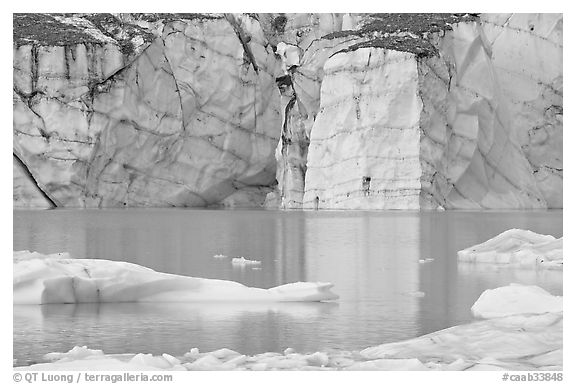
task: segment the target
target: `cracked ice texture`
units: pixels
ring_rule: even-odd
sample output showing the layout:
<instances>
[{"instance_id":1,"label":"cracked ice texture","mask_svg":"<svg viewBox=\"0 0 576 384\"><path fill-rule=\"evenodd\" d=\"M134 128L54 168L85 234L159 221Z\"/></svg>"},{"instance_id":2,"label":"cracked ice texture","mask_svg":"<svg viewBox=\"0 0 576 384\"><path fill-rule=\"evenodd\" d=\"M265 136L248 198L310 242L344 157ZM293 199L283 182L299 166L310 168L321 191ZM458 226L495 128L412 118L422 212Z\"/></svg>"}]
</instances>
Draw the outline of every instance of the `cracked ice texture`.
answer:
<instances>
[{"instance_id":1,"label":"cracked ice texture","mask_svg":"<svg viewBox=\"0 0 576 384\"><path fill-rule=\"evenodd\" d=\"M276 127L280 126L279 95L274 82L278 64L257 23L246 15L230 18L217 17L173 20L166 22L158 36L131 62L125 63L109 41L102 45L47 46L25 45L15 48L15 88L19 89L17 79L32 74L39 79L52 79L58 86L17 91L14 95L14 152L28 168L38 186L57 206L94 207L129 206L201 206L217 204L225 200L232 205L237 201L256 206L273 183L275 174L274 151L278 138ZM67 68L79 68L80 76L67 75ZM83 81L71 81L77 77Z\"/></svg>"},{"instance_id":2,"label":"cracked ice texture","mask_svg":"<svg viewBox=\"0 0 576 384\"><path fill-rule=\"evenodd\" d=\"M14 200L13 203L14 208L51 208L52 206L48 200L37 187L33 179L18 159L14 155L13 160L13 196Z\"/></svg>"},{"instance_id":3,"label":"cracked ice texture","mask_svg":"<svg viewBox=\"0 0 576 384\"><path fill-rule=\"evenodd\" d=\"M292 92L282 96L284 108L283 122L281 136L276 152L277 168L276 172L277 186L280 208L302 208L305 186L305 179L308 163L308 153L312 128L320 108L320 92L322 81L324 77L324 64L332 55L353 43L365 40L355 35L341 38L314 40L303 54L298 67L293 72L291 76L292 84Z\"/></svg>"},{"instance_id":4,"label":"cracked ice texture","mask_svg":"<svg viewBox=\"0 0 576 384\"><path fill-rule=\"evenodd\" d=\"M547 208L546 202L511 125L514 115L509 108L509 100L502 94L497 73L490 59L490 48L483 34L483 25L475 23L460 23L440 41L440 52L446 63L432 63L433 59L424 66L420 90L423 103L421 114L422 206L471 209L489 208ZM438 80L444 81L445 89L437 86Z\"/></svg>"},{"instance_id":5,"label":"cracked ice texture","mask_svg":"<svg viewBox=\"0 0 576 384\"><path fill-rule=\"evenodd\" d=\"M337 208L357 209L362 208L418 208L420 189L419 141L420 137L418 121L421 104L417 94L418 82L417 64L413 54L374 48L362 48L355 51L335 54L324 64L324 79L322 83L320 111L312 127L305 184L304 207Z\"/></svg>"},{"instance_id":6,"label":"cracked ice texture","mask_svg":"<svg viewBox=\"0 0 576 384\"><path fill-rule=\"evenodd\" d=\"M562 208L563 152L562 146L563 130L563 14L485 14L481 16L483 29L491 51L491 58L502 92L510 103L512 131L516 133L519 142L533 170L536 180L549 208Z\"/></svg>"},{"instance_id":7,"label":"cracked ice texture","mask_svg":"<svg viewBox=\"0 0 576 384\"><path fill-rule=\"evenodd\" d=\"M544 189L535 174L513 124L516 118L515 110L510 108L510 96L502 92L496 65L492 61L492 50L480 22L459 22L443 34L432 34L426 38L438 49L438 55L420 55L383 48L369 41L360 48L344 50L332 56L324 63L319 112L311 129L304 189L304 208L385 209L433 209L437 207L459 209L545 208L556 206L548 203ZM553 141L550 153L559 154Z\"/></svg>"}]
</instances>

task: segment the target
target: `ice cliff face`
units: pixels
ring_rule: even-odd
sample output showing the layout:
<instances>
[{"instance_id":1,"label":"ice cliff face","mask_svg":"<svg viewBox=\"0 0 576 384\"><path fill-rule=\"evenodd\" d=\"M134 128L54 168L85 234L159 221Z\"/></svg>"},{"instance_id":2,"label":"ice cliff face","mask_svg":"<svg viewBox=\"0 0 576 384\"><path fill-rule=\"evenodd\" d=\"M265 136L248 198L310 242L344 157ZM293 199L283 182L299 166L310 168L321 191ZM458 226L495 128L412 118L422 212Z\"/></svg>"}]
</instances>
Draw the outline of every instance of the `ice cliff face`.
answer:
<instances>
[{"instance_id":1,"label":"ice cliff face","mask_svg":"<svg viewBox=\"0 0 576 384\"><path fill-rule=\"evenodd\" d=\"M540 208L561 206L561 186L541 182L540 172L553 173L542 163L551 162L550 157L561 163L561 151L556 146L561 140L561 116L550 123L541 123L546 115L561 96L561 90L548 91L558 99L544 96L533 102L540 110L520 98L539 97L540 89L547 89L562 76L560 44L532 35L526 22L525 30L514 30L515 34L526 33L524 50L517 54L539 57L524 62L518 57L504 69L495 58L509 54L507 47L518 43L512 36L504 43L514 15L501 22L485 26L483 20L442 20L451 27L430 33L431 28L417 29L420 24L443 25L436 20L417 19L406 34L377 35L369 28L353 33L369 39L331 55L323 65L319 112L312 125L302 206L309 208L349 208L404 209L457 208ZM508 74L511 68L525 74L524 65L534 72L547 72L539 45L555 50L555 73L545 75L555 79L544 85L530 77L527 85L515 78L517 85L506 92L499 79L501 73ZM546 20L549 35L557 39L559 16L550 14ZM498 29L502 34L489 40L486 30ZM557 135L540 133L540 141L534 138L534 130L554 131ZM550 178L561 181L561 165ZM530 94L522 92L525 87L538 88ZM386 16L382 19L386 26L395 21ZM370 26L378 26L379 21L376 17Z\"/></svg>"},{"instance_id":2,"label":"ice cliff face","mask_svg":"<svg viewBox=\"0 0 576 384\"><path fill-rule=\"evenodd\" d=\"M217 204L226 199L247 200L253 205L250 196L265 196L259 189L269 190L275 175L274 150L279 138L277 129L280 125L279 96L275 83L277 63L257 21L248 16L209 16L196 15L160 21L153 33L138 27L146 46L136 57L124 53L118 41L102 34L89 18L46 16L53 19L54 34L68 34L64 28L74 21L79 33L96 35L94 40L70 42L67 46L50 40L51 36L26 36L16 40L14 51L14 152L38 186L54 205L84 207L137 206L200 206ZM29 16L14 16L25 19Z\"/></svg>"},{"instance_id":3,"label":"ice cliff face","mask_svg":"<svg viewBox=\"0 0 576 384\"><path fill-rule=\"evenodd\" d=\"M270 207L367 209L562 208L562 15L401 15L307 14L209 15L158 14L88 15L14 15L14 206L60 206L91 207L130 206L260 206L265 202Z\"/></svg>"},{"instance_id":4,"label":"ice cliff face","mask_svg":"<svg viewBox=\"0 0 576 384\"><path fill-rule=\"evenodd\" d=\"M562 64L563 50L563 16L559 14L482 14L482 24L486 39L491 49L491 57L502 93L509 103L510 113L512 117L511 127L531 167L539 189L550 208L562 208L562 180L563 176L562 157L563 101L563 68Z\"/></svg>"}]
</instances>

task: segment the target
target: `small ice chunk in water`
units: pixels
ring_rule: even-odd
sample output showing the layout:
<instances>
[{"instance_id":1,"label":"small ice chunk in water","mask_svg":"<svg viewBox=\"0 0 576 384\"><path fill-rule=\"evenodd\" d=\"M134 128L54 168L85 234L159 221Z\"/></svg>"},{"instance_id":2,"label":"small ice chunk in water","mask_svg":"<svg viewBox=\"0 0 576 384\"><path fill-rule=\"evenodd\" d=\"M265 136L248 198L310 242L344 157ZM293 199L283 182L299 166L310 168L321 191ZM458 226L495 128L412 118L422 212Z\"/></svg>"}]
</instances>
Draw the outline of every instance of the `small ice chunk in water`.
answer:
<instances>
[{"instance_id":1,"label":"small ice chunk in water","mask_svg":"<svg viewBox=\"0 0 576 384\"><path fill-rule=\"evenodd\" d=\"M219 359L214 356L210 354L208 354L198 359L192 363L187 363L183 365L189 370L196 370L213 369L223 364Z\"/></svg>"},{"instance_id":2,"label":"small ice chunk in water","mask_svg":"<svg viewBox=\"0 0 576 384\"><path fill-rule=\"evenodd\" d=\"M226 364L229 366L237 366L245 363L248 359L249 358L245 355L240 355L236 356L231 358L232 359L227 360L225 364Z\"/></svg>"},{"instance_id":3,"label":"small ice chunk in water","mask_svg":"<svg viewBox=\"0 0 576 384\"><path fill-rule=\"evenodd\" d=\"M44 355L44 359L51 361L71 361L84 359L88 357L92 357L94 356L101 357L105 356L102 350L98 350L90 349L86 346L76 346L69 351L64 353L54 352Z\"/></svg>"},{"instance_id":4,"label":"small ice chunk in water","mask_svg":"<svg viewBox=\"0 0 576 384\"><path fill-rule=\"evenodd\" d=\"M213 257L213 258L220 259L228 258L228 256L223 254L215 254Z\"/></svg>"},{"instance_id":5,"label":"small ice chunk in water","mask_svg":"<svg viewBox=\"0 0 576 384\"><path fill-rule=\"evenodd\" d=\"M165 358L158 356L154 356L148 352L148 354L138 353L131 359L129 363L132 364L162 369L169 369L173 367L173 364Z\"/></svg>"},{"instance_id":6,"label":"small ice chunk in water","mask_svg":"<svg viewBox=\"0 0 576 384\"><path fill-rule=\"evenodd\" d=\"M223 348L209 353L211 355L219 359L224 359L232 357L235 357L240 355L241 354L237 352L227 348Z\"/></svg>"},{"instance_id":7,"label":"small ice chunk in water","mask_svg":"<svg viewBox=\"0 0 576 384\"><path fill-rule=\"evenodd\" d=\"M260 265L261 263L261 261L251 260L246 259L243 257L239 257L241 258L233 258L232 260L232 264L235 265Z\"/></svg>"},{"instance_id":8,"label":"small ice chunk in water","mask_svg":"<svg viewBox=\"0 0 576 384\"><path fill-rule=\"evenodd\" d=\"M306 360L310 365L315 366L326 366L329 362L329 358L327 354L322 352L316 352L312 354L307 356L306 355Z\"/></svg>"},{"instance_id":9,"label":"small ice chunk in water","mask_svg":"<svg viewBox=\"0 0 576 384\"><path fill-rule=\"evenodd\" d=\"M181 363L181 361L175 357L169 354L163 352L162 357L171 364L174 365L180 365Z\"/></svg>"},{"instance_id":10,"label":"small ice chunk in water","mask_svg":"<svg viewBox=\"0 0 576 384\"><path fill-rule=\"evenodd\" d=\"M425 296L425 292L419 291L416 291L412 292L407 292L406 295L414 297L420 298Z\"/></svg>"},{"instance_id":11,"label":"small ice chunk in water","mask_svg":"<svg viewBox=\"0 0 576 384\"><path fill-rule=\"evenodd\" d=\"M421 259L417 261L421 264L429 263L435 260L432 258L424 258L426 259Z\"/></svg>"}]
</instances>

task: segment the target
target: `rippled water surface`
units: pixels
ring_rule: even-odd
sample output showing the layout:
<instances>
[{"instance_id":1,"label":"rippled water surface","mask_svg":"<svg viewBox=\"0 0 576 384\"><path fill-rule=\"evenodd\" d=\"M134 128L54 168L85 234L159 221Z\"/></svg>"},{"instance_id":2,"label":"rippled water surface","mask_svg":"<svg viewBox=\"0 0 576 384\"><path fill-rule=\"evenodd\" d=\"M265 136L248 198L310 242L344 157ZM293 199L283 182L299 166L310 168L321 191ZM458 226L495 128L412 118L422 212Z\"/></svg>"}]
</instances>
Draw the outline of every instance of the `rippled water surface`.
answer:
<instances>
[{"instance_id":1,"label":"rippled water surface","mask_svg":"<svg viewBox=\"0 0 576 384\"><path fill-rule=\"evenodd\" d=\"M195 347L208 351L225 347L249 354L293 348L300 352L334 349L356 350L382 343L402 340L473 320L469 309L482 291L513 282L539 285L555 294L562 294L562 272L522 270L500 267L457 263L456 251L486 240L509 228L521 228L562 237L562 211L500 212L298 212L153 209L149 210L74 210L14 211L14 249L49 253L67 251L77 258L98 258L133 262L164 272L201 277L234 280L247 285L266 288L296 281L332 281L340 298L336 303L234 304L127 304L14 306L14 356L20 364L28 364L53 351L67 351L76 345L84 345L110 353L141 352L180 355ZM261 269L232 266L229 260L212 258L216 253L262 261ZM432 263L418 263L423 258L434 258Z\"/></svg>"}]
</instances>

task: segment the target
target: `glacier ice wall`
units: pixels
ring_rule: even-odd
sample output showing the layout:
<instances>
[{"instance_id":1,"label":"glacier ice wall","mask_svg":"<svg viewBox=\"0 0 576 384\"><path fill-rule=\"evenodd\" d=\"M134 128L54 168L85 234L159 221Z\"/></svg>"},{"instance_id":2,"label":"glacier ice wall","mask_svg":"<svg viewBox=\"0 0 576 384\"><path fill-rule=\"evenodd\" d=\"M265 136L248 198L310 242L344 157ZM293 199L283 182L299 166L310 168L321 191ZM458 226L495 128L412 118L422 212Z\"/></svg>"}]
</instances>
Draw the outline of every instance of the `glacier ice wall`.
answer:
<instances>
[{"instance_id":1,"label":"glacier ice wall","mask_svg":"<svg viewBox=\"0 0 576 384\"><path fill-rule=\"evenodd\" d=\"M131 61L123 55L118 43L113 39L62 46L53 46L44 41L28 44L21 42L14 47L14 151L31 172L39 187L58 206L88 207L141 206L201 206L215 204L246 189L253 199L258 199L258 189L263 199L275 177L274 151L279 137L277 128L280 124L279 95L275 83L277 63L258 23L247 15L225 16L192 17L167 20L156 37L142 29L148 39L147 46ZM64 19L53 28L61 28Z\"/></svg>"},{"instance_id":2,"label":"glacier ice wall","mask_svg":"<svg viewBox=\"0 0 576 384\"><path fill-rule=\"evenodd\" d=\"M490 14L474 15L418 14L139 14L14 15L14 207L202 206L365 209L521 209L562 207L563 46L561 14Z\"/></svg>"}]
</instances>

